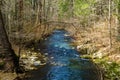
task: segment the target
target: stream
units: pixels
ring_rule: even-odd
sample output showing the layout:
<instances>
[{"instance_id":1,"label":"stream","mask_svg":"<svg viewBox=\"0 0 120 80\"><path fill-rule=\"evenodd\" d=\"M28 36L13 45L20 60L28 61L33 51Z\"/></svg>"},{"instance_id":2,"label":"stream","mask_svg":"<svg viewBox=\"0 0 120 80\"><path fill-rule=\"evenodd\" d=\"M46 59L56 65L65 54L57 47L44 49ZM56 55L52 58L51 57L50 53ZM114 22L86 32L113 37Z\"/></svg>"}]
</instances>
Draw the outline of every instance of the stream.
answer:
<instances>
[{"instance_id":1,"label":"stream","mask_svg":"<svg viewBox=\"0 0 120 80\"><path fill-rule=\"evenodd\" d=\"M70 45L73 40L73 38L69 36L69 33L67 31L63 30L54 30L52 34L46 39L44 43L46 47L45 46L44 52L45 54L48 58L47 65L44 66L44 67L34 71L32 73L33 76L29 79L32 80L101 80L100 77L99 72L96 67L94 63L91 60L87 59L80 58L80 53L76 50L74 46Z\"/></svg>"}]
</instances>

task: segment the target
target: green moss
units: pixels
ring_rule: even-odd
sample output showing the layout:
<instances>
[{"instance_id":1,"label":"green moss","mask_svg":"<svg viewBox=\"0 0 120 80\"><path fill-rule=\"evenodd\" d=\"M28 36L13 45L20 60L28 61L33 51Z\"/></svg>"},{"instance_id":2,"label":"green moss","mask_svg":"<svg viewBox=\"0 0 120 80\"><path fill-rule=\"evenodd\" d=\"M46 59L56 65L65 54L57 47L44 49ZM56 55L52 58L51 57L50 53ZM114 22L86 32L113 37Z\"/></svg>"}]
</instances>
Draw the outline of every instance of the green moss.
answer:
<instances>
[{"instance_id":1,"label":"green moss","mask_svg":"<svg viewBox=\"0 0 120 80\"><path fill-rule=\"evenodd\" d=\"M4 58L5 56L5 54L0 54L0 58Z\"/></svg>"},{"instance_id":2,"label":"green moss","mask_svg":"<svg viewBox=\"0 0 120 80\"><path fill-rule=\"evenodd\" d=\"M93 60L102 68L103 68L103 72L105 80L116 80L120 79L120 64L119 64L115 62L110 62L107 57L106 58Z\"/></svg>"},{"instance_id":3,"label":"green moss","mask_svg":"<svg viewBox=\"0 0 120 80\"><path fill-rule=\"evenodd\" d=\"M120 65L116 63L113 62L109 64L105 64L105 74L106 72L105 77L111 80L113 80L120 79Z\"/></svg>"},{"instance_id":4,"label":"green moss","mask_svg":"<svg viewBox=\"0 0 120 80\"><path fill-rule=\"evenodd\" d=\"M6 64L4 62L0 62L0 68L1 68Z\"/></svg>"},{"instance_id":5,"label":"green moss","mask_svg":"<svg viewBox=\"0 0 120 80\"><path fill-rule=\"evenodd\" d=\"M92 59L92 56L90 55L82 55L81 58L88 59Z\"/></svg>"}]
</instances>

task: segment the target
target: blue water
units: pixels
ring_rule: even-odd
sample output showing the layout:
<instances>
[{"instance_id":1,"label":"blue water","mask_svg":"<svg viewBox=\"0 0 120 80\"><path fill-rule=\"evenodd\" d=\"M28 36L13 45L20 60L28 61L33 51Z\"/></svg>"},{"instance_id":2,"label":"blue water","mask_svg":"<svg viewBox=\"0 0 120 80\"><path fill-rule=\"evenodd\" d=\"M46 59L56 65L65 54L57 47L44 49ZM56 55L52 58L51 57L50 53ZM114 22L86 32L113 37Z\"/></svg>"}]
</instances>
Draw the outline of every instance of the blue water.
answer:
<instances>
[{"instance_id":1,"label":"blue water","mask_svg":"<svg viewBox=\"0 0 120 80\"><path fill-rule=\"evenodd\" d=\"M67 31L63 30L56 30L50 35L52 36L49 36L45 42L46 47L45 50L46 55L47 53L48 60L48 64L50 64L49 70L46 72L46 76L45 80L101 80L97 78L99 77L97 76L99 76L97 72L96 68L92 61L88 60L89 59L84 59L80 58L80 54L75 48L75 47L70 45L70 44L73 40L72 37L68 36L64 36L66 35L70 35L69 34ZM43 80L45 79L41 79L39 80Z\"/></svg>"}]
</instances>

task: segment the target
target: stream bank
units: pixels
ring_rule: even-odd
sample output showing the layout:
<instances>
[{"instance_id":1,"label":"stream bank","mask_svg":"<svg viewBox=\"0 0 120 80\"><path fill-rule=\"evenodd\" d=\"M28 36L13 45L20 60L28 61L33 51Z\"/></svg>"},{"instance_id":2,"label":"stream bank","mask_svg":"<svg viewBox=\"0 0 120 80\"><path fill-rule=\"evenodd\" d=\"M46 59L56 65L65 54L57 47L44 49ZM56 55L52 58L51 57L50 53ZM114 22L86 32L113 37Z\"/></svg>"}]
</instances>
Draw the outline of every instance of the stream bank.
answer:
<instances>
[{"instance_id":1,"label":"stream bank","mask_svg":"<svg viewBox=\"0 0 120 80\"><path fill-rule=\"evenodd\" d=\"M31 74L31 78L27 79L30 80L76 80L74 79L79 80L102 80L100 75L101 75L98 70L98 69L94 63L89 59L80 58L80 54L76 49L75 47L70 45L70 44L73 40L69 35L68 37L69 33L67 31L63 30L55 30L45 41L44 43L45 47L43 50L43 51L48 59L47 58L47 62L45 66L39 69L34 70L30 72Z\"/></svg>"}]
</instances>

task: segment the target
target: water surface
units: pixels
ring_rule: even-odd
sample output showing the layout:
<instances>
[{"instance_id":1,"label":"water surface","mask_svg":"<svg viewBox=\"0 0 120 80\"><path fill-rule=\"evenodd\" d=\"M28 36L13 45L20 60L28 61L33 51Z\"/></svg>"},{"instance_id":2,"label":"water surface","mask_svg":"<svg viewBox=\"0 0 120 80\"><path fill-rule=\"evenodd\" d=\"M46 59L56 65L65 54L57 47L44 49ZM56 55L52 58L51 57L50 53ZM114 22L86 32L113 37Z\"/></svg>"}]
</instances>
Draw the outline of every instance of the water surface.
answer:
<instances>
[{"instance_id":1,"label":"water surface","mask_svg":"<svg viewBox=\"0 0 120 80\"><path fill-rule=\"evenodd\" d=\"M70 45L73 39L71 38L73 37L68 36L69 34L67 31L63 30L55 30L47 39L45 42L45 46L46 46L44 51L46 55L48 58L48 64L42 69L38 71L40 72L39 74L37 70L35 73L34 71L35 75L37 71L37 75L37 76L32 79L30 80L100 80L99 78L99 74L95 66L92 61L88 60L89 59L84 59L80 58L80 54L75 48L75 47ZM42 77L41 75L42 73Z\"/></svg>"}]
</instances>

